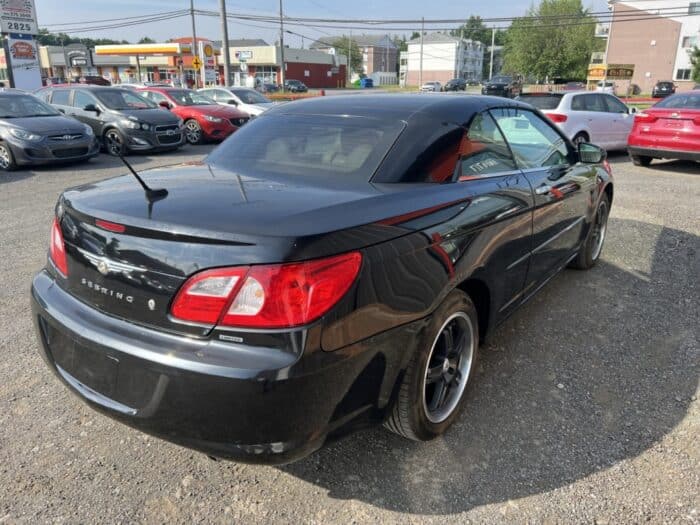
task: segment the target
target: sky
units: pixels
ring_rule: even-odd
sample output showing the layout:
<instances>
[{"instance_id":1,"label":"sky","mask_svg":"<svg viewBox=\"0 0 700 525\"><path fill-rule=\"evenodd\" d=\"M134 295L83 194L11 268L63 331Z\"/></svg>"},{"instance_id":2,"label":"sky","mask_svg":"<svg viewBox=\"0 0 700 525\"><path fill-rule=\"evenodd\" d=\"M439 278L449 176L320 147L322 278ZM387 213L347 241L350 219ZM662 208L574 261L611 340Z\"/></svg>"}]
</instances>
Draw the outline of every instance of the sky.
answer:
<instances>
[{"instance_id":1,"label":"sky","mask_svg":"<svg viewBox=\"0 0 700 525\"><path fill-rule=\"evenodd\" d=\"M342 2L323 0L284 0L284 13L289 16L341 18L457 18L475 15L487 18L521 16L532 4L534 0L464 0L435 0L428 2L420 0L355 0ZM189 0L35 0L40 28L50 24L73 23L78 24L95 20L144 15L189 8ZM93 33L80 33L75 36L103 37L135 42L145 35L159 41L191 35L191 22L189 16L177 19L125 28L106 30ZM228 26L229 39L248 38L261 38L272 44L278 37L278 28L253 27L231 19ZM229 13L233 12L269 15L278 14L279 0L238 0L226 3ZM196 18L197 34L215 40L221 40L220 19L200 16ZM312 38L319 38L331 34L342 34L342 30L327 29L322 32L309 28L289 28ZM607 0L583 0L584 6L593 11L607 11ZM219 0L195 0L195 9L219 10ZM285 35L285 44L295 48L301 45L301 38L294 35Z\"/></svg>"}]
</instances>

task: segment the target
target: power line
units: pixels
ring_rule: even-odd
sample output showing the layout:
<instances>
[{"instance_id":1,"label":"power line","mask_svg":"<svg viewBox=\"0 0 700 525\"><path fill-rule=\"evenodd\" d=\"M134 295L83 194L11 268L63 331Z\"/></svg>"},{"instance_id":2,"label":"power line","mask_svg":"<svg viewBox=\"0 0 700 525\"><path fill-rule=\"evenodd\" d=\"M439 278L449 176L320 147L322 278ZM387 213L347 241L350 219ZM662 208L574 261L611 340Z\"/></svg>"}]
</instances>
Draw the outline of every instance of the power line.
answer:
<instances>
[{"instance_id":1,"label":"power line","mask_svg":"<svg viewBox=\"0 0 700 525\"><path fill-rule=\"evenodd\" d=\"M180 13L186 13L190 11L185 9L186 10L179 10L163 12L154 13L146 15L140 15L128 17L124 17L83 21L78 21L59 23L53 23L45 24L46 27L74 26L78 24L86 24L107 22L124 21L147 18L158 16L168 15Z\"/></svg>"}]
</instances>

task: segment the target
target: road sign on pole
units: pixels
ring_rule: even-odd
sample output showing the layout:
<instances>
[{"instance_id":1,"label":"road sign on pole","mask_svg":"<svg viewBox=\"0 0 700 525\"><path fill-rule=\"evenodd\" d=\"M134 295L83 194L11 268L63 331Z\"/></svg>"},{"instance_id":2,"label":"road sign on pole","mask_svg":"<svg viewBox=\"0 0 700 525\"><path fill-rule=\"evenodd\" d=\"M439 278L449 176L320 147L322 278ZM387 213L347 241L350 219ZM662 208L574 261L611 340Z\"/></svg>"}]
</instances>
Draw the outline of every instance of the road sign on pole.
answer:
<instances>
[{"instance_id":1,"label":"road sign on pole","mask_svg":"<svg viewBox=\"0 0 700 525\"><path fill-rule=\"evenodd\" d=\"M202 63L201 59L197 56L195 56L192 60L192 65L193 69L197 70L201 68L202 64Z\"/></svg>"}]
</instances>

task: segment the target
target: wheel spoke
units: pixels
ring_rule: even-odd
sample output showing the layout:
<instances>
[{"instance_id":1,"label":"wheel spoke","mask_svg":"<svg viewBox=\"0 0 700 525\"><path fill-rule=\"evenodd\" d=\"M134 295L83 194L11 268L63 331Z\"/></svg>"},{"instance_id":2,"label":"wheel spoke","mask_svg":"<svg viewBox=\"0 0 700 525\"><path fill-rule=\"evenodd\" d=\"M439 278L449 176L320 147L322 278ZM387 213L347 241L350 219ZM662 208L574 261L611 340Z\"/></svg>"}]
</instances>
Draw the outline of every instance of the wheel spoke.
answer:
<instances>
[{"instance_id":1,"label":"wheel spoke","mask_svg":"<svg viewBox=\"0 0 700 525\"><path fill-rule=\"evenodd\" d=\"M426 377L426 384L431 384L435 383L440 380L442 376L442 372L443 368L441 364L440 364L430 368L429 367Z\"/></svg>"},{"instance_id":2,"label":"wheel spoke","mask_svg":"<svg viewBox=\"0 0 700 525\"><path fill-rule=\"evenodd\" d=\"M443 331L442 334L444 354L445 357L449 356L453 352L454 342L452 327L452 325L448 325Z\"/></svg>"},{"instance_id":3,"label":"wheel spoke","mask_svg":"<svg viewBox=\"0 0 700 525\"><path fill-rule=\"evenodd\" d=\"M442 381L437 382L435 388L429 407L428 407L430 411L434 411L440 408L444 402L448 391L448 386L443 379Z\"/></svg>"}]
</instances>

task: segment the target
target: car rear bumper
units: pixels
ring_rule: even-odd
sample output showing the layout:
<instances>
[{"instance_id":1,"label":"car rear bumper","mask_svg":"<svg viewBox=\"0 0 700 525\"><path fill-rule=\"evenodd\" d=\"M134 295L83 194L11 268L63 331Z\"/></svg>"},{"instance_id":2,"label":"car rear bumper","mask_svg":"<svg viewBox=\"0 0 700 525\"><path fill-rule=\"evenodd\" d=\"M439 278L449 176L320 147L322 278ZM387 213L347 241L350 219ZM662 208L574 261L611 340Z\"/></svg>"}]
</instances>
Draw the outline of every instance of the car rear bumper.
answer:
<instances>
[{"instance_id":1,"label":"car rear bumper","mask_svg":"<svg viewBox=\"0 0 700 525\"><path fill-rule=\"evenodd\" d=\"M700 151L688 151L668 149L643 147L628 145L628 152L630 156L643 156L656 158L660 158L684 160L700 161Z\"/></svg>"},{"instance_id":2,"label":"car rear bumper","mask_svg":"<svg viewBox=\"0 0 700 525\"><path fill-rule=\"evenodd\" d=\"M175 443L218 457L256 463L279 464L297 460L318 449L328 439L381 420L389 403L394 385L423 321L414 322L372 338L371 344L360 343L332 352L316 350L297 355L290 349L254 347L207 339L188 338L151 329L101 313L65 292L45 269L34 278L31 291L32 314L43 358L64 384L95 409L128 425Z\"/></svg>"},{"instance_id":3,"label":"car rear bumper","mask_svg":"<svg viewBox=\"0 0 700 525\"><path fill-rule=\"evenodd\" d=\"M17 165L37 165L52 164L60 162L75 162L88 159L99 154L99 144L93 136L86 139L65 144L48 144L45 140L38 143L32 143L27 141L11 140L7 141L11 147L14 158Z\"/></svg>"}]
</instances>

